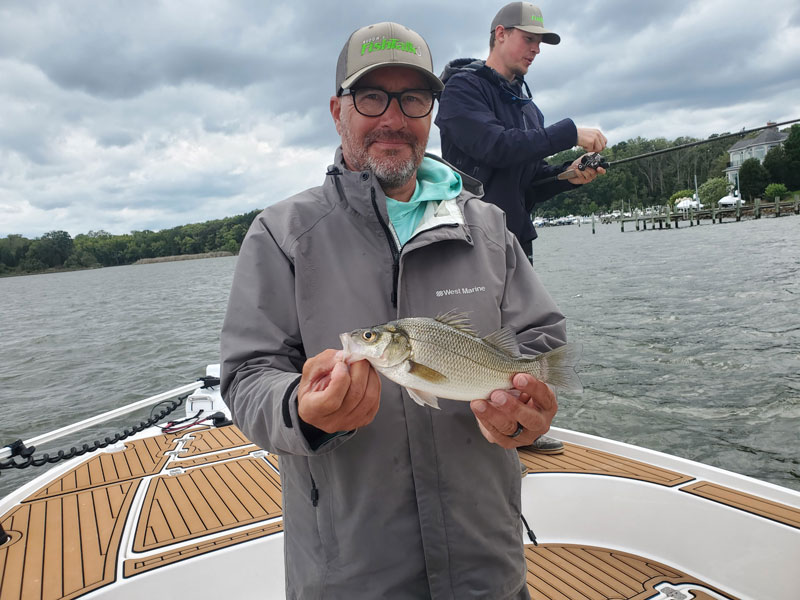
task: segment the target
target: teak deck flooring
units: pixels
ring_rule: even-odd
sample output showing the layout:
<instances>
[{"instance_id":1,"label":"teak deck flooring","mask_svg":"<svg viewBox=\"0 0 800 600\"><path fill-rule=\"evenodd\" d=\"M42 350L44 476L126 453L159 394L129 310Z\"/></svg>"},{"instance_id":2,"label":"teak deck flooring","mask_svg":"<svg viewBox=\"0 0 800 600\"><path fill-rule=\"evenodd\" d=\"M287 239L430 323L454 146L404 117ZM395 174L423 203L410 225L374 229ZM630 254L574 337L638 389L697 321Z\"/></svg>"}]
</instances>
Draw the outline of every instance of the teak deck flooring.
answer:
<instances>
[{"instance_id":1,"label":"teak deck flooring","mask_svg":"<svg viewBox=\"0 0 800 600\"><path fill-rule=\"evenodd\" d=\"M123 451L99 453L26 498L20 505L0 517L0 522L12 538L0 548L0 600L73 599L116 581L123 527L137 491L142 486L142 513L132 517L134 532L132 544L125 553L139 553L143 556L124 560L123 577L133 577L157 568L282 531L280 479L276 457L261 452L233 426L214 429L207 428L128 442ZM534 598L547 600L626 599L645 600L660 591L668 594L670 589L690 590L698 599L709 599L711 591L733 600L731 596L691 578L672 567L642 557L610 549L562 544L545 544L526 547L529 588ZM684 486L692 477L596 450L565 443L564 454L546 456L523 451L519 455L530 473L588 473L635 479L671 487L683 484L681 491L800 528L800 511L700 480Z\"/></svg>"}]
</instances>

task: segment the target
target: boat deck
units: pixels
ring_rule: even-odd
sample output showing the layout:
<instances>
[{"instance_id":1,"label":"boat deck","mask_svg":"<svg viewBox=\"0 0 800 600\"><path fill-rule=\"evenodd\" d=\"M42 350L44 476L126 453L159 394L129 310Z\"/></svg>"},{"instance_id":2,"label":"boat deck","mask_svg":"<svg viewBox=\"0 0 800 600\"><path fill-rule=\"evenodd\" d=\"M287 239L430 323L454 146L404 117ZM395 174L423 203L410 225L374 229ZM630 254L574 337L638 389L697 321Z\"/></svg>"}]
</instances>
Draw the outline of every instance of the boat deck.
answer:
<instances>
[{"instance_id":1,"label":"boat deck","mask_svg":"<svg viewBox=\"0 0 800 600\"><path fill-rule=\"evenodd\" d=\"M280 479L277 459L254 446L233 425L136 440L126 443L123 451L99 453L31 494L0 519L11 540L0 547L0 600L73 599L113 583L118 577L129 578L208 553L282 532ZM735 596L683 573L680 569L612 548L549 543L526 547L528 582L532 597L551 600L619 599L690 598L686 591L701 599L722 598L734 600ZM580 473L626 478L669 487L681 485L682 491L800 529L799 510L616 455L567 443L563 455L541 455L523 451L519 454L529 477L541 473ZM129 519L133 534L122 535Z\"/></svg>"}]
</instances>

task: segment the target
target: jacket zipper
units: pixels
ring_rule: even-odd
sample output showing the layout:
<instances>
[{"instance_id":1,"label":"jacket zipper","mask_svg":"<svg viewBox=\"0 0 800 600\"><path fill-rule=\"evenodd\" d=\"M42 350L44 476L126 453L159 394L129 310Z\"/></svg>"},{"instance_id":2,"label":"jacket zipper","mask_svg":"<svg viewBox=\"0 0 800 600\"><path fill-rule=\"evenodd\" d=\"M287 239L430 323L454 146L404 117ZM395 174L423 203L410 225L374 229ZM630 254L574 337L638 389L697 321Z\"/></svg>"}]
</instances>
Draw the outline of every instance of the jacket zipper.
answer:
<instances>
[{"instance_id":1,"label":"jacket zipper","mask_svg":"<svg viewBox=\"0 0 800 600\"><path fill-rule=\"evenodd\" d=\"M374 210L386 237L392 256L393 263L392 272L392 287L391 300L393 308L397 308L398 281L399 277L399 266L400 252L395 243L388 226L382 217L377 205L375 192L374 188L371 188L371 199Z\"/></svg>"}]
</instances>

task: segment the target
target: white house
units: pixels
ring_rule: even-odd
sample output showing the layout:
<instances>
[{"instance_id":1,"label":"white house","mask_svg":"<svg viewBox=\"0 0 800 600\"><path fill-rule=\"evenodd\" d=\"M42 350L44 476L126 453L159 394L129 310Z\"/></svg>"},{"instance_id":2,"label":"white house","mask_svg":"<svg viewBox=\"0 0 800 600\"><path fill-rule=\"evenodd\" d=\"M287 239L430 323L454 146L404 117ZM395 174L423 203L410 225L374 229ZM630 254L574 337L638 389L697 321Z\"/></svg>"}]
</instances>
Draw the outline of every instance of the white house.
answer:
<instances>
[{"instance_id":1,"label":"white house","mask_svg":"<svg viewBox=\"0 0 800 600\"><path fill-rule=\"evenodd\" d=\"M769 150L782 144L789 135L778 131L777 127L770 127L759 132L757 136L752 138L743 139L737 142L728 150L730 158L728 167L724 170L729 183L738 189L738 174L741 164L746 160L752 158L757 158L762 164L766 155ZM771 121L766 125L775 125Z\"/></svg>"}]
</instances>

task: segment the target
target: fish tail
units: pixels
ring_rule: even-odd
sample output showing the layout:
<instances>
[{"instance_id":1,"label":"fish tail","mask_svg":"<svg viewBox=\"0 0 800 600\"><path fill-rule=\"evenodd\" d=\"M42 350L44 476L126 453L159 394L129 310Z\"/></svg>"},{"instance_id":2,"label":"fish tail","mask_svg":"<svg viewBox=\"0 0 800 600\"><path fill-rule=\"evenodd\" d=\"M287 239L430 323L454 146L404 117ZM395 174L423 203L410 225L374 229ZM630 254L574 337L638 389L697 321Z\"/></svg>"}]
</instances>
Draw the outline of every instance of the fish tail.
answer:
<instances>
[{"instance_id":1,"label":"fish tail","mask_svg":"<svg viewBox=\"0 0 800 600\"><path fill-rule=\"evenodd\" d=\"M540 376L541 380L561 390L579 393L583 391L582 383L575 369L582 352L582 344L569 343L551 351L538 355L536 359L540 366L541 371Z\"/></svg>"}]
</instances>

